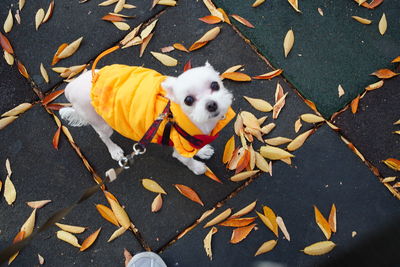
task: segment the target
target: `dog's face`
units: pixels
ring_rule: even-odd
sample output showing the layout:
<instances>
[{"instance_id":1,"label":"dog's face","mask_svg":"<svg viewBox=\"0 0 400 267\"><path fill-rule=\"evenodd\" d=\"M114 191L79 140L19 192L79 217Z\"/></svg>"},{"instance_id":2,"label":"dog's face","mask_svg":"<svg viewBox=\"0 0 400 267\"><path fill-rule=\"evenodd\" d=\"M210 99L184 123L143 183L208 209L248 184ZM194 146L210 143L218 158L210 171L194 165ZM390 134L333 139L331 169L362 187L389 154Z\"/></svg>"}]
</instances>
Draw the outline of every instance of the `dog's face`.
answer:
<instances>
[{"instance_id":1,"label":"dog's face","mask_svg":"<svg viewBox=\"0 0 400 267\"><path fill-rule=\"evenodd\" d=\"M226 113L232 102L233 95L224 87L219 75L207 61L204 66L195 68L188 70L177 77L169 77L163 82L162 86L167 92L167 97L172 101L180 105L182 109L191 120L197 124L202 124L220 120Z\"/></svg>"}]
</instances>

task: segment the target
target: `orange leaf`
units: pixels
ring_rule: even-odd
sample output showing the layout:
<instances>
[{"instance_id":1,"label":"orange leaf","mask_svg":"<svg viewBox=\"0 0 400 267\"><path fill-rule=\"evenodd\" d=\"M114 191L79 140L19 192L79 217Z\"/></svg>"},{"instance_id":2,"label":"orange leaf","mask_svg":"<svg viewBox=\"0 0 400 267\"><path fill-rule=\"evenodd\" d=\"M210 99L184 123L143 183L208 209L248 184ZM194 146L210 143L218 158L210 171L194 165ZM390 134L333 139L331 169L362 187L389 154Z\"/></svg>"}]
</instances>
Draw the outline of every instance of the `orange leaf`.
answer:
<instances>
[{"instance_id":1,"label":"orange leaf","mask_svg":"<svg viewBox=\"0 0 400 267\"><path fill-rule=\"evenodd\" d=\"M87 237L83 242L80 248L80 251L83 251L90 247L95 241L97 238L101 230L101 226L100 228Z\"/></svg>"},{"instance_id":2,"label":"orange leaf","mask_svg":"<svg viewBox=\"0 0 400 267\"><path fill-rule=\"evenodd\" d=\"M20 231L15 237L13 241L13 244L17 243L21 241L25 238L25 231ZM19 251L18 251L10 257L8 263L8 265L10 265L18 255L19 253Z\"/></svg>"},{"instance_id":3,"label":"orange leaf","mask_svg":"<svg viewBox=\"0 0 400 267\"><path fill-rule=\"evenodd\" d=\"M385 160L382 162L392 169L398 171L400 171L400 160L393 158L389 158Z\"/></svg>"},{"instance_id":4,"label":"orange leaf","mask_svg":"<svg viewBox=\"0 0 400 267\"><path fill-rule=\"evenodd\" d=\"M175 186L180 193L191 200L203 206L204 206L204 204L201 200L197 193L194 190L187 186L180 184L175 184Z\"/></svg>"},{"instance_id":5,"label":"orange leaf","mask_svg":"<svg viewBox=\"0 0 400 267\"><path fill-rule=\"evenodd\" d=\"M332 231L332 232L336 233L337 229L337 225L336 212L336 208L335 204L332 204L332 205L328 220L330 227L330 228Z\"/></svg>"},{"instance_id":6,"label":"orange leaf","mask_svg":"<svg viewBox=\"0 0 400 267\"><path fill-rule=\"evenodd\" d=\"M103 204L98 204L97 203L96 208L102 217L105 219L118 227L119 227L119 225L118 221L115 216L111 209L106 206L102 205Z\"/></svg>"},{"instance_id":7,"label":"orange leaf","mask_svg":"<svg viewBox=\"0 0 400 267\"><path fill-rule=\"evenodd\" d=\"M229 18L225 11L221 8L217 8L218 11L222 14L224 21L225 22L230 25L231 25L230 19Z\"/></svg>"},{"instance_id":8,"label":"orange leaf","mask_svg":"<svg viewBox=\"0 0 400 267\"><path fill-rule=\"evenodd\" d=\"M239 161L236 168L235 174L239 173L247 167L249 163L250 157L250 152L246 149L245 148L243 156Z\"/></svg>"},{"instance_id":9,"label":"orange leaf","mask_svg":"<svg viewBox=\"0 0 400 267\"><path fill-rule=\"evenodd\" d=\"M17 59L17 63L18 69L21 75L25 77L26 79L30 79L28 78L30 77L24 65L18 60Z\"/></svg>"},{"instance_id":10,"label":"orange leaf","mask_svg":"<svg viewBox=\"0 0 400 267\"><path fill-rule=\"evenodd\" d=\"M233 155L233 153L235 149L235 140L233 135L227 142L224 149L222 161L224 164L228 163L231 159Z\"/></svg>"},{"instance_id":11,"label":"orange leaf","mask_svg":"<svg viewBox=\"0 0 400 267\"><path fill-rule=\"evenodd\" d=\"M48 104L46 107L51 110L57 111L61 109L62 108L66 107L66 105L64 104L58 104L54 103L56 104Z\"/></svg>"},{"instance_id":12,"label":"orange leaf","mask_svg":"<svg viewBox=\"0 0 400 267\"><path fill-rule=\"evenodd\" d=\"M102 20L114 22L120 22L125 21L127 20L122 17L111 14L108 14L104 16L103 15Z\"/></svg>"},{"instance_id":13,"label":"orange leaf","mask_svg":"<svg viewBox=\"0 0 400 267\"><path fill-rule=\"evenodd\" d=\"M174 45L173 43L173 47L178 50L186 52L189 52L189 50L183 45L179 43L175 43Z\"/></svg>"},{"instance_id":14,"label":"orange leaf","mask_svg":"<svg viewBox=\"0 0 400 267\"><path fill-rule=\"evenodd\" d=\"M205 173L204 173L205 175L213 180L218 182L222 184L222 181L210 170L207 166L207 169Z\"/></svg>"},{"instance_id":15,"label":"orange leaf","mask_svg":"<svg viewBox=\"0 0 400 267\"><path fill-rule=\"evenodd\" d=\"M232 218L225 221L219 224L220 226L235 227L242 227L246 226L255 221L256 217L253 217L249 218Z\"/></svg>"},{"instance_id":16,"label":"orange leaf","mask_svg":"<svg viewBox=\"0 0 400 267\"><path fill-rule=\"evenodd\" d=\"M193 51L198 49L204 46L209 42L207 41L203 41L205 42L197 42L192 45L189 49L189 51Z\"/></svg>"},{"instance_id":17,"label":"orange leaf","mask_svg":"<svg viewBox=\"0 0 400 267\"><path fill-rule=\"evenodd\" d=\"M208 16L204 16L206 17L199 18L199 20L208 24L214 24L218 23L222 21L220 18L215 16L210 15Z\"/></svg>"},{"instance_id":18,"label":"orange leaf","mask_svg":"<svg viewBox=\"0 0 400 267\"><path fill-rule=\"evenodd\" d=\"M10 54L13 54L14 52L12 47L9 41L6 36L4 36L0 31L0 44L2 48Z\"/></svg>"},{"instance_id":19,"label":"orange leaf","mask_svg":"<svg viewBox=\"0 0 400 267\"><path fill-rule=\"evenodd\" d=\"M378 77L379 78L384 79L388 79L393 77L399 75L399 73L395 73L392 71L388 69L380 69L376 71L371 74L372 75L374 75Z\"/></svg>"},{"instance_id":20,"label":"orange leaf","mask_svg":"<svg viewBox=\"0 0 400 267\"><path fill-rule=\"evenodd\" d=\"M357 112L360 98L360 95L359 95L354 99L352 100L351 105L351 110L354 115Z\"/></svg>"},{"instance_id":21,"label":"orange leaf","mask_svg":"<svg viewBox=\"0 0 400 267\"><path fill-rule=\"evenodd\" d=\"M191 64L191 60L190 60L185 64L184 68L184 72L192 68Z\"/></svg>"},{"instance_id":22,"label":"orange leaf","mask_svg":"<svg viewBox=\"0 0 400 267\"><path fill-rule=\"evenodd\" d=\"M306 99L304 99L304 102L313 110L318 113L318 111L314 102L310 100Z\"/></svg>"},{"instance_id":23,"label":"orange leaf","mask_svg":"<svg viewBox=\"0 0 400 267\"><path fill-rule=\"evenodd\" d=\"M235 81L251 81L251 77L243 73L237 72L228 72L221 74L221 78L224 78L229 79Z\"/></svg>"},{"instance_id":24,"label":"orange leaf","mask_svg":"<svg viewBox=\"0 0 400 267\"><path fill-rule=\"evenodd\" d=\"M400 62L400 56L397 57L390 62L392 63L396 63Z\"/></svg>"},{"instance_id":25,"label":"orange leaf","mask_svg":"<svg viewBox=\"0 0 400 267\"><path fill-rule=\"evenodd\" d=\"M365 2L360 5L362 6L369 9L373 9L380 5L384 0L372 0L371 3L369 3ZM358 3L359 0L353 0Z\"/></svg>"},{"instance_id":26,"label":"orange leaf","mask_svg":"<svg viewBox=\"0 0 400 267\"><path fill-rule=\"evenodd\" d=\"M58 58L58 56L68 45L68 43L64 43L60 45L57 50L54 56L53 57L51 65L53 66L54 65L59 62L60 58Z\"/></svg>"},{"instance_id":27,"label":"orange leaf","mask_svg":"<svg viewBox=\"0 0 400 267\"><path fill-rule=\"evenodd\" d=\"M239 243L240 242L245 239L252 230L256 225L257 224L253 224L248 226L237 228L233 230L231 238L230 243L235 244Z\"/></svg>"},{"instance_id":28,"label":"orange leaf","mask_svg":"<svg viewBox=\"0 0 400 267\"><path fill-rule=\"evenodd\" d=\"M58 127L58 128L54 136L53 137L52 143L54 148L57 150L58 150L59 139L60 137L61 127Z\"/></svg>"},{"instance_id":29,"label":"orange leaf","mask_svg":"<svg viewBox=\"0 0 400 267\"><path fill-rule=\"evenodd\" d=\"M331 235L331 230L330 226L328 222L315 205L314 204L315 220L317 224L320 228L324 234L328 241L330 239Z\"/></svg>"},{"instance_id":30,"label":"orange leaf","mask_svg":"<svg viewBox=\"0 0 400 267\"><path fill-rule=\"evenodd\" d=\"M42 101L42 105L46 105L54 100L62 94L64 93L64 89L56 91L55 91L46 96Z\"/></svg>"},{"instance_id":31,"label":"orange leaf","mask_svg":"<svg viewBox=\"0 0 400 267\"><path fill-rule=\"evenodd\" d=\"M111 193L107 191L103 191L103 192L105 195L106 199L110 202L110 199L115 201L115 202L119 203L116 197Z\"/></svg>"},{"instance_id":32,"label":"orange leaf","mask_svg":"<svg viewBox=\"0 0 400 267\"><path fill-rule=\"evenodd\" d=\"M273 210L267 206L263 206L263 211L266 218L271 222L272 228L270 229L278 238L278 225L276 221L276 216Z\"/></svg>"},{"instance_id":33,"label":"orange leaf","mask_svg":"<svg viewBox=\"0 0 400 267\"><path fill-rule=\"evenodd\" d=\"M281 74L283 71L282 69L278 69L273 71L272 71L264 74L253 77L253 79L271 79Z\"/></svg>"},{"instance_id":34,"label":"orange leaf","mask_svg":"<svg viewBox=\"0 0 400 267\"><path fill-rule=\"evenodd\" d=\"M249 21L238 15L234 14L230 15L236 20L246 26L251 28L255 28L254 25L252 25Z\"/></svg>"}]
</instances>

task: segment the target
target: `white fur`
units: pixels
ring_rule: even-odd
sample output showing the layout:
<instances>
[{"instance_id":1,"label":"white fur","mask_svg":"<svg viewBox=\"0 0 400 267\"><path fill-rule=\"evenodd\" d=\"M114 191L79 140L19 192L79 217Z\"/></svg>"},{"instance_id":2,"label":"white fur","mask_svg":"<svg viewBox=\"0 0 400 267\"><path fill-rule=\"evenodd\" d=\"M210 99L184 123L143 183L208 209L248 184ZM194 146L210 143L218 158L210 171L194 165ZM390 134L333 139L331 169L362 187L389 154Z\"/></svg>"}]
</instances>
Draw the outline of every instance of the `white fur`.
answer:
<instances>
[{"instance_id":1,"label":"white fur","mask_svg":"<svg viewBox=\"0 0 400 267\"><path fill-rule=\"evenodd\" d=\"M168 77L162 84L163 88L167 91L167 96L172 101L180 105L183 111L200 130L205 134L209 135L218 121L224 116L231 104L232 100L232 95L223 85L219 77L219 73L207 62L204 66L191 69L183 73L177 77ZM113 129L99 116L91 105L90 92L91 87L92 73L88 71L77 78L66 86L65 93L66 98L72 103L72 107L68 107L60 109L60 114L63 119L68 121L71 126L81 126L89 124L93 127L107 147L111 156L115 160L120 160L124 155L123 150L110 139ZM174 149L173 156L179 160L197 175L203 174L206 170L206 164L191 158L183 157ZM208 159L213 155L214 149L209 145L205 145L196 155L203 159ZM213 100L219 108L214 112L209 112L205 106ZM189 95L193 96L196 100L191 107L185 104L185 98ZM211 91L210 84L214 81L218 82L220 89L217 91Z\"/></svg>"}]
</instances>

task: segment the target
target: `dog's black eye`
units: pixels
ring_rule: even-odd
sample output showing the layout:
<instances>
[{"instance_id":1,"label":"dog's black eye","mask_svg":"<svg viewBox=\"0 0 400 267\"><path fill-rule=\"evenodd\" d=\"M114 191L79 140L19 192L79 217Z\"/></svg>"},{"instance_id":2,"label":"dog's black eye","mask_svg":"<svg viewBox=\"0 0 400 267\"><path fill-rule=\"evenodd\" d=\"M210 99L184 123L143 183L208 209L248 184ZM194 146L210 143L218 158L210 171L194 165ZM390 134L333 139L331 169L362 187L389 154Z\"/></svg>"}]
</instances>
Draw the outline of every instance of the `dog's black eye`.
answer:
<instances>
[{"instance_id":1,"label":"dog's black eye","mask_svg":"<svg viewBox=\"0 0 400 267\"><path fill-rule=\"evenodd\" d=\"M210 87L212 91L218 91L220 87L219 86L218 82L215 81L211 83Z\"/></svg>"},{"instance_id":2,"label":"dog's black eye","mask_svg":"<svg viewBox=\"0 0 400 267\"><path fill-rule=\"evenodd\" d=\"M195 101L194 97L192 96L188 96L184 99L184 103L188 106L192 106Z\"/></svg>"}]
</instances>

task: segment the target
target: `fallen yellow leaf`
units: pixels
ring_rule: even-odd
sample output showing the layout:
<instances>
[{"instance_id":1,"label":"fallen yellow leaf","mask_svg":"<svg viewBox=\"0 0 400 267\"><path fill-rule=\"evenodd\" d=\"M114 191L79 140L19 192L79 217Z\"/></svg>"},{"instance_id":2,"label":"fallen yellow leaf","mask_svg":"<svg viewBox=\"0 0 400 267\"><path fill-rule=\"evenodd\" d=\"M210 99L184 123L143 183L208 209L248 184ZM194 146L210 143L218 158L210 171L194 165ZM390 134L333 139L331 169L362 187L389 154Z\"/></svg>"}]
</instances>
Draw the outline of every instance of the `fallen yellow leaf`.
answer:
<instances>
[{"instance_id":1,"label":"fallen yellow leaf","mask_svg":"<svg viewBox=\"0 0 400 267\"><path fill-rule=\"evenodd\" d=\"M276 246L277 242L277 240L270 240L268 241L263 243L260 247L255 254L255 256L257 256L261 254L266 253L270 251Z\"/></svg>"},{"instance_id":2,"label":"fallen yellow leaf","mask_svg":"<svg viewBox=\"0 0 400 267\"><path fill-rule=\"evenodd\" d=\"M320 241L322 242L318 242L304 248L303 252L308 255L313 255L313 256L326 254L327 253L331 251L336 245L334 242L330 241Z\"/></svg>"},{"instance_id":3,"label":"fallen yellow leaf","mask_svg":"<svg viewBox=\"0 0 400 267\"><path fill-rule=\"evenodd\" d=\"M79 243L77 237L72 234L71 233L60 230L58 231L57 232L57 238L74 246L79 248L82 246Z\"/></svg>"},{"instance_id":4,"label":"fallen yellow leaf","mask_svg":"<svg viewBox=\"0 0 400 267\"><path fill-rule=\"evenodd\" d=\"M145 178L146 179L142 179L142 184L144 188L152 192L157 193L163 194L167 194L164 190L158 183L153 180Z\"/></svg>"},{"instance_id":5,"label":"fallen yellow leaf","mask_svg":"<svg viewBox=\"0 0 400 267\"><path fill-rule=\"evenodd\" d=\"M83 242L80 248L80 251L83 251L90 247L95 241L97 238L101 230L101 226L100 228L87 237Z\"/></svg>"}]
</instances>

